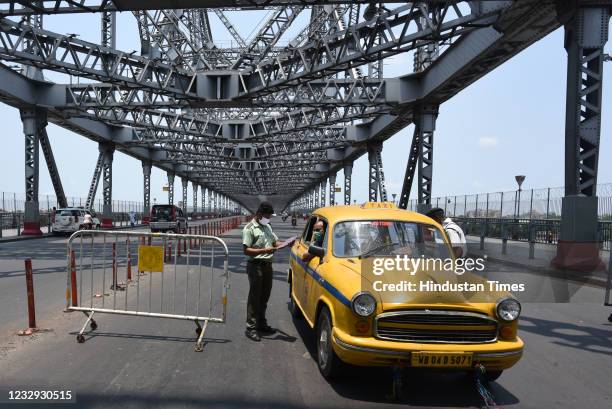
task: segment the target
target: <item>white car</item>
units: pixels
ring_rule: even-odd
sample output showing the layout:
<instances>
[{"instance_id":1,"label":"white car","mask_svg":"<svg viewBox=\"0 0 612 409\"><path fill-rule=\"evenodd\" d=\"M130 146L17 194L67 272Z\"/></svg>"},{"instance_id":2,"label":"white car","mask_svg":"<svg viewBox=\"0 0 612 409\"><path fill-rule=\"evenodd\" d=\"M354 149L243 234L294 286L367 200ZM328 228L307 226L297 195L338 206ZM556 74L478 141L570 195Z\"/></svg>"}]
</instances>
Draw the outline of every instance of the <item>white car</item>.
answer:
<instances>
[{"instance_id":1,"label":"white car","mask_svg":"<svg viewBox=\"0 0 612 409\"><path fill-rule=\"evenodd\" d=\"M73 233L84 228L84 218L86 214L91 214L93 223L91 228L99 229L101 224L95 212L81 208L65 208L57 210L53 219L52 230L54 234L69 233Z\"/></svg>"}]
</instances>

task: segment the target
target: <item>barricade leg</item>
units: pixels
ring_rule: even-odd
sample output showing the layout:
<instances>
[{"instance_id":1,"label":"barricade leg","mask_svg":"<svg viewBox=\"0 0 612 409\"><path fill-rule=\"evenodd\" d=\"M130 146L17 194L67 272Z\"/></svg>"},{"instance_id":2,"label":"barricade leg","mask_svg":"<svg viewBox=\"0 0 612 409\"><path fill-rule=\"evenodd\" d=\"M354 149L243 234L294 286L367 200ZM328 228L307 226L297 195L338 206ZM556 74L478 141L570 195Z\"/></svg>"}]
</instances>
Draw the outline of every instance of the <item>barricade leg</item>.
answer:
<instances>
[{"instance_id":1,"label":"barricade leg","mask_svg":"<svg viewBox=\"0 0 612 409\"><path fill-rule=\"evenodd\" d=\"M194 347L194 351L198 352L202 352L203 350L203 346L202 339L203 339L206 328L207 328L208 320L205 320L203 326L200 326L200 322L196 321L197 328L196 329L196 333L198 334L198 338Z\"/></svg>"},{"instance_id":2,"label":"barricade leg","mask_svg":"<svg viewBox=\"0 0 612 409\"><path fill-rule=\"evenodd\" d=\"M132 278L131 269L131 253L129 237L126 241L127 247L127 281L130 282L131 282Z\"/></svg>"},{"instance_id":3,"label":"barricade leg","mask_svg":"<svg viewBox=\"0 0 612 409\"><path fill-rule=\"evenodd\" d=\"M93 330L97 329L97 324L93 319L94 311L90 312L89 313L84 311L83 313L87 316L87 318L80 331L78 335L77 336L77 342L80 343L84 343L85 339L83 334L88 324L90 323L90 327L92 331Z\"/></svg>"}]
</instances>

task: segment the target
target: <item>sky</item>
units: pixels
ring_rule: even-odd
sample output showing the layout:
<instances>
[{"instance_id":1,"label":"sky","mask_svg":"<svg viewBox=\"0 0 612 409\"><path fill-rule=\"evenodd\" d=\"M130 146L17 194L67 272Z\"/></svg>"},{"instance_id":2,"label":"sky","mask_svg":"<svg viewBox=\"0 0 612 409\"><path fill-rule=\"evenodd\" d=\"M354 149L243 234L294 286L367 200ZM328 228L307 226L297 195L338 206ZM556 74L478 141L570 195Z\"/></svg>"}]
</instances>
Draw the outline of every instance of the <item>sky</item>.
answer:
<instances>
[{"instance_id":1,"label":"sky","mask_svg":"<svg viewBox=\"0 0 612 409\"><path fill-rule=\"evenodd\" d=\"M566 67L566 53L563 47L563 31L559 29L516 56L461 92L440 107L434 139L433 196L455 195L516 190L515 175L527 175L523 189L563 186ZM86 197L98 154L97 144L68 130L50 124L47 129L67 197ZM3 151L0 155L0 191L24 193L24 139L18 110L0 103L0 120L3 130ZM414 127L409 126L385 142L382 155L389 196L400 194ZM119 152L115 152L113 167L113 200L142 201L142 168L140 162ZM612 147L612 66L610 62L604 64L603 112L598 181L602 183L612 182L612 161L608 160ZM82 15L75 16L45 16L44 27L48 30L65 33L79 33L81 39L99 43L99 15ZM140 50L136 21L131 13L119 13L117 47L123 51ZM366 154L354 163L352 193L357 202L367 201L368 192L368 163ZM251 12L225 12L244 37L251 35L266 16L266 11ZM412 69L412 55L402 54L385 60L385 78L408 74ZM161 188L167 181L165 173L153 167L151 179L151 199L163 200L168 196ZM233 39L215 16L210 15L214 40L227 46ZM53 194L53 189L41 152L40 161L40 195ZM306 17L303 13L296 22L294 32L287 33L288 39L299 30L299 24ZM47 79L58 80L57 74L44 71ZM337 174L337 184L343 186L343 171ZM180 180L176 179L175 191L180 193ZM342 200L342 193L337 193L336 202ZM412 191L411 200L416 195L416 184ZM188 197L191 205L192 195L190 185ZM96 197L101 197L101 185ZM605 49L610 54L612 45Z\"/></svg>"}]
</instances>

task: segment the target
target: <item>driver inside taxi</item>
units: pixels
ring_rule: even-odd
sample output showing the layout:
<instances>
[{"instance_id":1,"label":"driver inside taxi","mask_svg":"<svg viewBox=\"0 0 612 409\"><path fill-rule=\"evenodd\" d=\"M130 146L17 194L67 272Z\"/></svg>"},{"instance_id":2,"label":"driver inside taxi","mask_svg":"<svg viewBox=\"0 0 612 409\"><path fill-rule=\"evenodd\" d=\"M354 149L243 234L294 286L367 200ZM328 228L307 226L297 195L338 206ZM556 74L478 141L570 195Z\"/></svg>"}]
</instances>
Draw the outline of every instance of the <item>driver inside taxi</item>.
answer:
<instances>
[{"instance_id":1,"label":"driver inside taxi","mask_svg":"<svg viewBox=\"0 0 612 409\"><path fill-rule=\"evenodd\" d=\"M311 245L317 246L318 247L322 247L323 243L323 239L325 231L325 225L320 218L313 227L313 232L311 241ZM302 261L307 262L311 261L315 257L309 253L302 254Z\"/></svg>"}]
</instances>

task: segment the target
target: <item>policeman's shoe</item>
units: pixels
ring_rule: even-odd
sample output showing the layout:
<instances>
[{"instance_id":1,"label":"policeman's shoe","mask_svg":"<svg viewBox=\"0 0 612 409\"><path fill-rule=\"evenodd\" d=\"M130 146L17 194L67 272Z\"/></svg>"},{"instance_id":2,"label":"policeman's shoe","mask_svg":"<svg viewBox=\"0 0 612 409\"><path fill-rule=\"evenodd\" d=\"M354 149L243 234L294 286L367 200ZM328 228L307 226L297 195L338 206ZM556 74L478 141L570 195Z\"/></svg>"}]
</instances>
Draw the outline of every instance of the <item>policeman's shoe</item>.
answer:
<instances>
[{"instance_id":1,"label":"policeman's shoe","mask_svg":"<svg viewBox=\"0 0 612 409\"><path fill-rule=\"evenodd\" d=\"M247 329L245 332L246 337L252 340L253 341L258 342L262 339L261 338L257 331L253 329Z\"/></svg>"},{"instance_id":2,"label":"policeman's shoe","mask_svg":"<svg viewBox=\"0 0 612 409\"><path fill-rule=\"evenodd\" d=\"M268 325L264 325L266 326L259 327L256 329L260 332L265 335L271 335L276 333L277 331L276 329Z\"/></svg>"}]
</instances>

